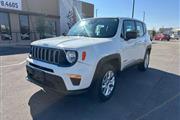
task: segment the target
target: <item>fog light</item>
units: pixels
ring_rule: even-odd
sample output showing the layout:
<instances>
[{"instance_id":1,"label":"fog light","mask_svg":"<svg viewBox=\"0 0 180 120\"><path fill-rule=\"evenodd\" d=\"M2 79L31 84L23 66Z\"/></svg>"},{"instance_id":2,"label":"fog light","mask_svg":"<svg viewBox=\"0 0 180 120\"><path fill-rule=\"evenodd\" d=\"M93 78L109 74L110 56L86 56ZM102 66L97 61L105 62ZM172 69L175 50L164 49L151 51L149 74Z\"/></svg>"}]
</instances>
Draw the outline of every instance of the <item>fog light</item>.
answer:
<instances>
[{"instance_id":1,"label":"fog light","mask_svg":"<svg viewBox=\"0 0 180 120\"><path fill-rule=\"evenodd\" d=\"M81 75L72 74L68 74L69 77L73 85L77 86L80 85L81 79Z\"/></svg>"},{"instance_id":2,"label":"fog light","mask_svg":"<svg viewBox=\"0 0 180 120\"><path fill-rule=\"evenodd\" d=\"M32 54L29 54L29 58L32 58Z\"/></svg>"}]
</instances>

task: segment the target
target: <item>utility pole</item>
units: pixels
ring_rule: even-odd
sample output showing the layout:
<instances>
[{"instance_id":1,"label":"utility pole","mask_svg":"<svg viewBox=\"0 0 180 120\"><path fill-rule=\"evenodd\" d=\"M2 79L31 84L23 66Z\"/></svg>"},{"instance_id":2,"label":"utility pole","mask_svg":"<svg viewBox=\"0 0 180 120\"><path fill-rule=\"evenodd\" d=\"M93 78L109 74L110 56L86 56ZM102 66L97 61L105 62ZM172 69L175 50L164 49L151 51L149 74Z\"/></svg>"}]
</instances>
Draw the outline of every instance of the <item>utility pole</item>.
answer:
<instances>
[{"instance_id":1,"label":"utility pole","mask_svg":"<svg viewBox=\"0 0 180 120\"><path fill-rule=\"evenodd\" d=\"M98 9L96 9L96 17L98 17Z\"/></svg>"},{"instance_id":2,"label":"utility pole","mask_svg":"<svg viewBox=\"0 0 180 120\"><path fill-rule=\"evenodd\" d=\"M143 15L143 22L145 22L145 20L146 14L144 10Z\"/></svg>"},{"instance_id":3,"label":"utility pole","mask_svg":"<svg viewBox=\"0 0 180 120\"><path fill-rule=\"evenodd\" d=\"M134 18L134 13L135 9L134 11L135 7L135 0L133 0L133 4L132 13L132 18Z\"/></svg>"}]
</instances>

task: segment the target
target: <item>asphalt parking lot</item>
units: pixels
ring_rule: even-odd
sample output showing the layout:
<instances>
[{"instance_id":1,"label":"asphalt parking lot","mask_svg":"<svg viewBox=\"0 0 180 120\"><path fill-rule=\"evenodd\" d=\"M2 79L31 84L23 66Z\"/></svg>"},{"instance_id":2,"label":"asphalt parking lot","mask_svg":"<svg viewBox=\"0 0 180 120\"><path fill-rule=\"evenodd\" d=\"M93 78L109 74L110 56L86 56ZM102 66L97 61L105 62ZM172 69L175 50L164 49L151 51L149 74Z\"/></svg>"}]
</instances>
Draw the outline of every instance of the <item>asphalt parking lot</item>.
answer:
<instances>
[{"instance_id":1,"label":"asphalt parking lot","mask_svg":"<svg viewBox=\"0 0 180 120\"><path fill-rule=\"evenodd\" d=\"M75 96L66 96L54 94L45 93L41 88L25 80L26 75L25 66L25 60L27 56L27 48L11 48L0 48L0 60L1 58L0 66L1 72L0 76L1 80L0 85L0 98L1 102L0 106L1 112L0 116L0 120L70 120L180 120L180 41L174 41L170 42L154 42L151 56L150 69L146 72L140 72L134 67L119 74L120 78L118 82L117 88L114 95L111 100L105 103L99 103L92 99L91 95L87 94Z\"/></svg>"}]
</instances>

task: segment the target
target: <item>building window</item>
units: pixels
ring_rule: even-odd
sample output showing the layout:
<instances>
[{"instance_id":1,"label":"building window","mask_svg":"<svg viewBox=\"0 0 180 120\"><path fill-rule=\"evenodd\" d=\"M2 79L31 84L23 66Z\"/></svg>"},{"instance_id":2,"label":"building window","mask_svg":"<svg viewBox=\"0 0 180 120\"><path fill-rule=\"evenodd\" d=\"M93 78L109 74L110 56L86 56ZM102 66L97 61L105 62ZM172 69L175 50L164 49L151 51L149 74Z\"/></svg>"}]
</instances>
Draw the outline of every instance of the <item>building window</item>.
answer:
<instances>
[{"instance_id":1,"label":"building window","mask_svg":"<svg viewBox=\"0 0 180 120\"><path fill-rule=\"evenodd\" d=\"M10 18L8 13L6 13L0 12L0 31L1 39L4 40L12 40L11 30L10 25Z\"/></svg>"},{"instance_id":2,"label":"building window","mask_svg":"<svg viewBox=\"0 0 180 120\"><path fill-rule=\"evenodd\" d=\"M40 31L41 30L43 32L40 34L40 39L45 39L45 38L53 38L53 37L56 37L56 22L55 21L45 21L44 25L40 27L40 30L37 30ZM41 30L42 28L43 30Z\"/></svg>"},{"instance_id":3,"label":"building window","mask_svg":"<svg viewBox=\"0 0 180 120\"><path fill-rule=\"evenodd\" d=\"M30 40L30 29L29 20L29 16L25 15L20 15L19 20L20 18L20 30L21 34L20 32L21 38L23 40Z\"/></svg>"},{"instance_id":4,"label":"building window","mask_svg":"<svg viewBox=\"0 0 180 120\"><path fill-rule=\"evenodd\" d=\"M54 21L47 21L46 26L47 26L47 30L46 28L44 35L44 38L49 38L56 37L56 22Z\"/></svg>"}]
</instances>

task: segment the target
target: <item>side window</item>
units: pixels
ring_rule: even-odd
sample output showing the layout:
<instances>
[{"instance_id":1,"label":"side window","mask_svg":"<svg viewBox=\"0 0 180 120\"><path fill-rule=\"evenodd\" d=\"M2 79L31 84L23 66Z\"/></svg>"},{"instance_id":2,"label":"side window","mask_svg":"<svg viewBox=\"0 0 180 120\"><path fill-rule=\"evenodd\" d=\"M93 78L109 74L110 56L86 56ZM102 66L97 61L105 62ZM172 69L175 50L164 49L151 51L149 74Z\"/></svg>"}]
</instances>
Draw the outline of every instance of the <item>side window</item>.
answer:
<instances>
[{"instance_id":1,"label":"side window","mask_svg":"<svg viewBox=\"0 0 180 120\"><path fill-rule=\"evenodd\" d=\"M138 35L138 37L140 37L144 35L144 28L142 23L140 22L136 22L136 27Z\"/></svg>"},{"instance_id":2,"label":"side window","mask_svg":"<svg viewBox=\"0 0 180 120\"><path fill-rule=\"evenodd\" d=\"M127 32L134 31L136 31L135 22L131 20L126 20L125 22L124 20L123 27L123 31L122 36L125 38Z\"/></svg>"}]
</instances>

